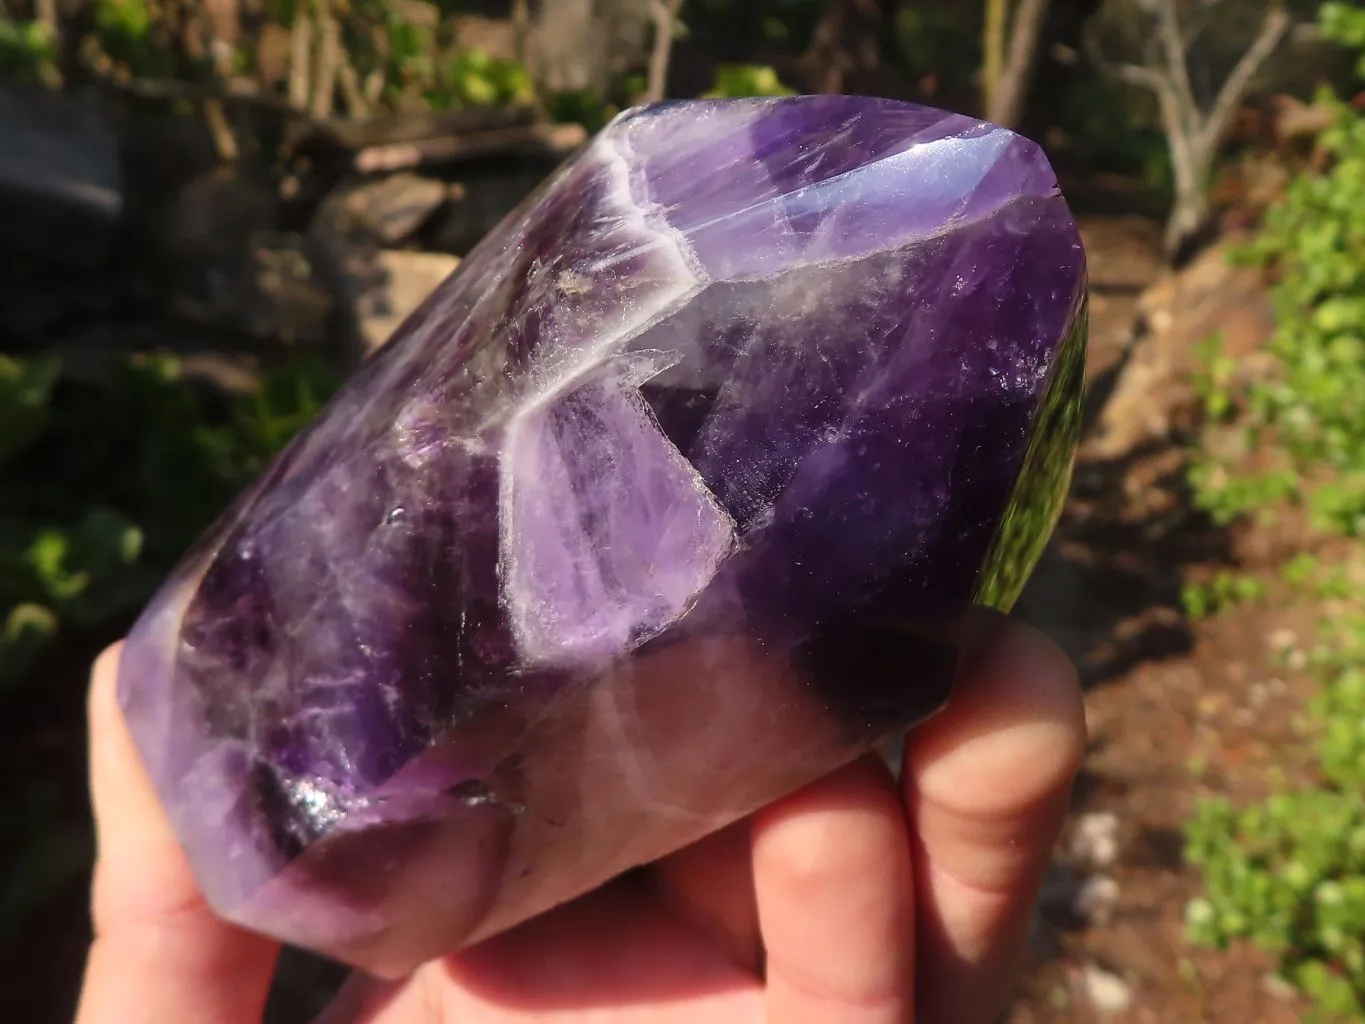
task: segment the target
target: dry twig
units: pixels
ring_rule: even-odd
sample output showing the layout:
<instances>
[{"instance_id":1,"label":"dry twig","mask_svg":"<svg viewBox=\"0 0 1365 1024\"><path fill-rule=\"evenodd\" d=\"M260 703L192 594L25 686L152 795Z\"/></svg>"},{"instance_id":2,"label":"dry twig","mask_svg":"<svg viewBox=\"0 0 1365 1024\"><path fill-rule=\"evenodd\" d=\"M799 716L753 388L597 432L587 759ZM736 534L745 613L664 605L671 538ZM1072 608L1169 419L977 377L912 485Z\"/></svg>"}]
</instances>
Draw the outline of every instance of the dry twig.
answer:
<instances>
[{"instance_id":1,"label":"dry twig","mask_svg":"<svg viewBox=\"0 0 1365 1024\"><path fill-rule=\"evenodd\" d=\"M986 58L983 74L986 119L1007 127L1015 127L1022 118L1050 0L1018 0L1012 19L1008 15L1009 0L988 0L986 29L984 39Z\"/></svg>"},{"instance_id":2,"label":"dry twig","mask_svg":"<svg viewBox=\"0 0 1365 1024\"><path fill-rule=\"evenodd\" d=\"M312 78L310 69L313 43L312 19L305 11L299 11L296 15L291 31L291 46L288 91L290 105L296 110L303 111L309 109L309 97Z\"/></svg>"},{"instance_id":3,"label":"dry twig","mask_svg":"<svg viewBox=\"0 0 1365 1024\"><path fill-rule=\"evenodd\" d=\"M684 0L653 0L654 28L653 46L650 58L646 91L642 98L644 102L659 102L665 97L667 74L675 32L675 24Z\"/></svg>"},{"instance_id":4,"label":"dry twig","mask_svg":"<svg viewBox=\"0 0 1365 1024\"><path fill-rule=\"evenodd\" d=\"M325 120L331 117L337 82L339 67L343 56L340 24L333 15L328 0L316 0L316 11L318 22L318 45L310 111L316 120Z\"/></svg>"}]
</instances>

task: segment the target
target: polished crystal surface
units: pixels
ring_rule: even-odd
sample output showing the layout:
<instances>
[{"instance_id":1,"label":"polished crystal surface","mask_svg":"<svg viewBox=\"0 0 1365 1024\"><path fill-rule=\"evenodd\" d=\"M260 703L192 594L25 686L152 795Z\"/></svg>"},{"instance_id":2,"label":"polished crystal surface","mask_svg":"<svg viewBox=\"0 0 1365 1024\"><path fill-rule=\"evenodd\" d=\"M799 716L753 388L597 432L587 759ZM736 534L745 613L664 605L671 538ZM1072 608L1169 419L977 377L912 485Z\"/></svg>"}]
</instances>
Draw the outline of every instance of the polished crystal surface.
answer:
<instances>
[{"instance_id":1,"label":"polished crystal surface","mask_svg":"<svg viewBox=\"0 0 1365 1024\"><path fill-rule=\"evenodd\" d=\"M120 668L120 701L158 791L212 906L242 924L389 975L503 929L723 826L920 720L945 702L957 659L952 627L971 607L1011 605L1053 525L1077 439L1085 327L1085 262L1077 230L1041 149L1015 134L964 116L875 98L823 97L668 103L624 113L484 241L185 559L133 629Z\"/></svg>"}]
</instances>

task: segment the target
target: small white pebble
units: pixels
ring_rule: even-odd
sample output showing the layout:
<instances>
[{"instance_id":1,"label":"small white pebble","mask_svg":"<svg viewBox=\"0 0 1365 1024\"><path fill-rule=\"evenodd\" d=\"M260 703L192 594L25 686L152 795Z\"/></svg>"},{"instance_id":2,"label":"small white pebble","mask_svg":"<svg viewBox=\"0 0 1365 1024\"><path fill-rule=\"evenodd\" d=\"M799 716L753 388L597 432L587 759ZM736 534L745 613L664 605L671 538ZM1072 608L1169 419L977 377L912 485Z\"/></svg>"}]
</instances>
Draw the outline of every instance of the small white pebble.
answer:
<instances>
[{"instance_id":1,"label":"small white pebble","mask_svg":"<svg viewBox=\"0 0 1365 1024\"><path fill-rule=\"evenodd\" d=\"M1288 981L1279 975L1267 974L1261 980L1263 990L1273 998L1283 1002L1295 1002L1299 997L1299 991Z\"/></svg>"},{"instance_id":2,"label":"small white pebble","mask_svg":"<svg viewBox=\"0 0 1365 1024\"><path fill-rule=\"evenodd\" d=\"M1087 997L1096 1010L1105 1015L1118 1014L1128 1009L1133 1003L1133 992L1131 986L1117 975L1093 964L1087 964L1082 970L1082 984Z\"/></svg>"},{"instance_id":3,"label":"small white pebble","mask_svg":"<svg viewBox=\"0 0 1365 1024\"><path fill-rule=\"evenodd\" d=\"M1107 875L1093 875L1085 880L1074 894L1072 910L1086 920L1098 925L1107 924L1121 892L1118 882Z\"/></svg>"},{"instance_id":4,"label":"small white pebble","mask_svg":"<svg viewBox=\"0 0 1365 1024\"><path fill-rule=\"evenodd\" d=\"M1074 824L1069 848L1072 856L1081 862L1095 868L1106 868L1117 860L1119 849L1119 819L1113 812L1088 812L1077 817Z\"/></svg>"},{"instance_id":5,"label":"small white pebble","mask_svg":"<svg viewBox=\"0 0 1365 1024\"><path fill-rule=\"evenodd\" d=\"M1299 640L1298 634L1293 629L1282 627L1271 632L1268 637L1271 648L1277 650L1285 650L1296 646Z\"/></svg>"}]
</instances>

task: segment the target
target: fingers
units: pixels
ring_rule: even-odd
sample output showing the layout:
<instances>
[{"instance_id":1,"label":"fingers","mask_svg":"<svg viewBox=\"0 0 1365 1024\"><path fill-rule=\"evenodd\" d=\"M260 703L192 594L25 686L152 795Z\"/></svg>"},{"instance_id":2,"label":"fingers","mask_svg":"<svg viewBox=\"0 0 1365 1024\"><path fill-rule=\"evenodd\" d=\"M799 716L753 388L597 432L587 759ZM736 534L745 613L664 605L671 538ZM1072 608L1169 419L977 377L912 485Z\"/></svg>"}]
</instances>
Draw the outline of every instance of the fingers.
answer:
<instances>
[{"instance_id":1,"label":"fingers","mask_svg":"<svg viewBox=\"0 0 1365 1024\"><path fill-rule=\"evenodd\" d=\"M279 947L222 921L205 904L185 858L158 803L116 703L115 686L119 647L106 651L95 665L89 697L91 791L98 837L98 855L93 886L94 943L89 956L77 1024L210 1024L247 1024L260 1019Z\"/></svg>"},{"instance_id":2,"label":"fingers","mask_svg":"<svg viewBox=\"0 0 1365 1024\"><path fill-rule=\"evenodd\" d=\"M879 760L868 757L757 814L753 822L753 869L758 915L766 947L767 1021L771 1024L906 1024L913 1019L914 908L910 841L904 808L894 780Z\"/></svg>"},{"instance_id":3,"label":"fingers","mask_svg":"<svg viewBox=\"0 0 1365 1024\"><path fill-rule=\"evenodd\" d=\"M656 884L665 905L681 920L697 928L715 941L736 966L757 976L762 971L762 946L754 894L754 880L750 822L742 821L674 854L657 864L654 869Z\"/></svg>"},{"instance_id":4,"label":"fingers","mask_svg":"<svg viewBox=\"0 0 1365 1024\"><path fill-rule=\"evenodd\" d=\"M690 1024L697 1021L760 1022L763 997L758 979L734 965L703 932L680 921L659 898L654 882L640 875L627 875L585 896L454 955L422 967L414 984L374 1016L367 1024L407 1024L415 1020L473 1024L581 1024L589 1020L597 1024ZM425 1016L416 1016L414 1008L424 1008Z\"/></svg>"},{"instance_id":5,"label":"fingers","mask_svg":"<svg viewBox=\"0 0 1365 1024\"><path fill-rule=\"evenodd\" d=\"M906 798L916 835L916 892L919 903L918 1002L920 1020L932 1024L989 1024L1005 1005L1048 857L1057 838L1086 742L1084 709L1074 669L1061 651L1044 636L1021 624L1009 623L984 659L959 685L948 707L912 734L905 755Z\"/></svg>"}]
</instances>

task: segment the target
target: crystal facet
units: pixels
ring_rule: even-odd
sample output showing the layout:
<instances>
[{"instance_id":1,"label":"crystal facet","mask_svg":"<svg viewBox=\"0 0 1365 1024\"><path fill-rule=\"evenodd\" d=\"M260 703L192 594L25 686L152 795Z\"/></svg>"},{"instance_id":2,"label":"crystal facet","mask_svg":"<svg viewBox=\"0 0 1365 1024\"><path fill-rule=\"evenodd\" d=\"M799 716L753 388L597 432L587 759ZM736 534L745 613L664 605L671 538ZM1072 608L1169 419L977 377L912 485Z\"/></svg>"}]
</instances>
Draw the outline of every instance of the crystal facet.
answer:
<instances>
[{"instance_id":1,"label":"crystal facet","mask_svg":"<svg viewBox=\"0 0 1365 1024\"><path fill-rule=\"evenodd\" d=\"M1077 441L1085 328L1085 260L1077 230L1041 149L1015 134L964 116L875 98L819 97L661 104L624 113L483 242L188 555L137 623L123 654L119 696L137 744L209 901L228 919L387 975L497 932L713 831L847 761L943 705L957 664L951 626L974 605L1010 606L1051 530Z\"/></svg>"}]
</instances>

